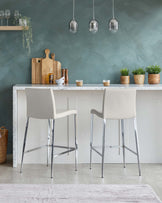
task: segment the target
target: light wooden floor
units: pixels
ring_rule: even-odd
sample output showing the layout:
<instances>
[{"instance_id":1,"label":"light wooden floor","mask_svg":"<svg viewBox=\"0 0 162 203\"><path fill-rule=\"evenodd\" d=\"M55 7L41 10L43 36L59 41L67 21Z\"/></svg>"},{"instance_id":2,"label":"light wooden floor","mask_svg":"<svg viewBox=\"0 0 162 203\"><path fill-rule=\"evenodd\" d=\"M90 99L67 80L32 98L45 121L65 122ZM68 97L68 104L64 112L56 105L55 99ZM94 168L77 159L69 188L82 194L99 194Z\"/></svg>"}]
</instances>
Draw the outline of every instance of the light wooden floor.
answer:
<instances>
[{"instance_id":1,"label":"light wooden floor","mask_svg":"<svg viewBox=\"0 0 162 203\"><path fill-rule=\"evenodd\" d=\"M28 165L30 164L24 165L23 175L19 173L19 168L12 168L11 162L6 164L0 165L0 183L14 183L37 184L51 183L62 184L147 184L151 185L159 197L162 199L162 164L142 164L142 177L138 176L137 164L128 164L126 169L123 169L122 164L105 164L104 175L104 179L100 179L100 164L93 164L92 170L89 170L89 164L80 164L78 168L78 172L74 172L74 165L69 164L63 165L60 164L54 165L54 177L53 182L50 178L50 166L48 167L44 165Z\"/></svg>"}]
</instances>

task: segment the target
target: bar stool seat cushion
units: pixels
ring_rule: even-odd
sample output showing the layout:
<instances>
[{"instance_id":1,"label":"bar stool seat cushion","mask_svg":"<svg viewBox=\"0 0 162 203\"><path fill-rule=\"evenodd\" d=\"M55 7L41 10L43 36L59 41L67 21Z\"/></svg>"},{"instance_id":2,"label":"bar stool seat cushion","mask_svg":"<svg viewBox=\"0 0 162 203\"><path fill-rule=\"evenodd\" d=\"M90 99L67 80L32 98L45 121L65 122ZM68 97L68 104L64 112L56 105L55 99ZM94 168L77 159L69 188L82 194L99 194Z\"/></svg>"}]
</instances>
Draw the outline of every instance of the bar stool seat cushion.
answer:
<instances>
[{"instance_id":1,"label":"bar stool seat cushion","mask_svg":"<svg viewBox=\"0 0 162 203\"><path fill-rule=\"evenodd\" d=\"M63 118L64 117L77 114L77 111L75 110L70 110L66 111L59 113L56 114L55 119Z\"/></svg>"},{"instance_id":2,"label":"bar stool seat cushion","mask_svg":"<svg viewBox=\"0 0 162 203\"><path fill-rule=\"evenodd\" d=\"M103 118L103 113L98 111L94 109L92 109L91 112L91 114L94 114L101 118Z\"/></svg>"}]
</instances>

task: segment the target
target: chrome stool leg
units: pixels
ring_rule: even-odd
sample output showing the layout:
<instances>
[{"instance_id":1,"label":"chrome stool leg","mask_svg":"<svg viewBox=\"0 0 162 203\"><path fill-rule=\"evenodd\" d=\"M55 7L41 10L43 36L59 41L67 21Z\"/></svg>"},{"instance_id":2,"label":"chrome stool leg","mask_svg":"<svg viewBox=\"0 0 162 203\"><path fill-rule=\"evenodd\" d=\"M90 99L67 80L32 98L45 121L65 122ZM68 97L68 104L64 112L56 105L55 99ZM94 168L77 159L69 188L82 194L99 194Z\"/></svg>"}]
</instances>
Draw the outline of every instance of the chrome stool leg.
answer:
<instances>
[{"instance_id":1,"label":"chrome stool leg","mask_svg":"<svg viewBox=\"0 0 162 203\"><path fill-rule=\"evenodd\" d=\"M92 151L93 137L93 124L94 116L95 115L91 114L91 128L90 141L90 170L92 167Z\"/></svg>"},{"instance_id":2,"label":"chrome stool leg","mask_svg":"<svg viewBox=\"0 0 162 203\"><path fill-rule=\"evenodd\" d=\"M70 143L69 145L70 140L69 131L69 116L67 116L67 146L69 149ZM69 110L69 108L70 104L68 103L70 103L69 98L68 96L67 99L67 110ZM69 152L67 154L69 157Z\"/></svg>"},{"instance_id":3,"label":"chrome stool leg","mask_svg":"<svg viewBox=\"0 0 162 203\"><path fill-rule=\"evenodd\" d=\"M70 140L69 135L69 116L67 116L67 146L69 149L69 144ZM66 154L69 155L69 153Z\"/></svg>"},{"instance_id":4,"label":"chrome stool leg","mask_svg":"<svg viewBox=\"0 0 162 203\"><path fill-rule=\"evenodd\" d=\"M54 135L55 125L55 121L53 118L53 122L52 133L52 141L51 148L52 146L51 155L51 178L53 178L53 162L54 148Z\"/></svg>"},{"instance_id":5,"label":"chrome stool leg","mask_svg":"<svg viewBox=\"0 0 162 203\"><path fill-rule=\"evenodd\" d=\"M47 167L49 164L49 158L50 148L49 144L50 146L50 142L51 128L51 121L52 120L48 119L48 135L47 146L48 144L47 149Z\"/></svg>"},{"instance_id":6,"label":"chrome stool leg","mask_svg":"<svg viewBox=\"0 0 162 203\"><path fill-rule=\"evenodd\" d=\"M74 127L75 141L75 171L77 171L78 159L78 149L77 136L76 128L77 122L77 115L74 115Z\"/></svg>"},{"instance_id":7,"label":"chrome stool leg","mask_svg":"<svg viewBox=\"0 0 162 203\"><path fill-rule=\"evenodd\" d=\"M139 172L139 176L141 176L141 169L140 164L139 151L139 144L138 137L137 124L136 118L134 118L134 122L135 134L135 136L136 148L137 154L138 168Z\"/></svg>"},{"instance_id":8,"label":"chrome stool leg","mask_svg":"<svg viewBox=\"0 0 162 203\"><path fill-rule=\"evenodd\" d=\"M27 119L25 131L24 140L23 144L22 157L21 162L20 173L22 173L23 161L25 151L26 141L27 134L29 122L29 116Z\"/></svg>"},{"instance_id":9,"label":"chrome stool leg","mask_svg":"<svg viewBox=\"0 0 162 203\"><path fill-rule=\"evenodd\" d=\"M122 141L123 155L123 163L124 169L126 167L125 160L125 142L124 129L124 119L122 119L121 122L122 136Z\"/></svg>"},{"instance_id":10,"label":"chrome stool leg","mask_svg":"<svg viewBox=\"0 0 162 203\"><path fill-rule=\"evenodd\" d=\"M106 123L106 119L104 119L103 122L103 134L102 147L102 162L101 173L101 177L104 178L103 174L104 166L104 160L105 146L105 135Z\"/></svg>"}]
</instances>

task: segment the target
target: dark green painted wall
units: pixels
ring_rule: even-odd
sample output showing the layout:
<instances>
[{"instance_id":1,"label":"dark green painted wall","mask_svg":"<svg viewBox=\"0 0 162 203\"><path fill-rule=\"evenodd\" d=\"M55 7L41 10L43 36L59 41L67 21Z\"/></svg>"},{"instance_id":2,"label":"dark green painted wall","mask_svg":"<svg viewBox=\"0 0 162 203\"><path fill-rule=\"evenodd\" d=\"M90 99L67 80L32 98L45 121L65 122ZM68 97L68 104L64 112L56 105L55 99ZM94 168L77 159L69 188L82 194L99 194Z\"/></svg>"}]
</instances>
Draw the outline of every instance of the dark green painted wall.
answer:
<instances>
[{"instance_id":1,"label":"dark green painted wall","mask_svg":"<svg viewBox=\"0 0 162 203\"><path fill-rule=\"evenodd\" d=\"M158 64L162 66L162 0L116 0L116 15L119 22L119 32L113 36L108 30L108 21L111 17L111 0L96 0L96 17L99 22L99 31L95 36L88 32L88 23L91 18L92 10L92 0L76 0L76 18L79 24L79 32L75 35L68 32L68 24L72 15L72 0L0 0L0 9L8 8L12 10L19 9L23 14L32 18L33 32L33 38L34 42L32 46L32 51L30 57L22 47L22 32L0 32L0 121L0 125L5 125L9 130L9 144L8 151L12 153L12 85L20 83L30 83L31 66L30 63L31 57L38 57L43 56L43 49L48 48L56 54L56 59L62 62L62 66L69 68L69 75L70 83L74 83L76 79L83 79L85 83L101 83L103 79L110 79L112 83L119 83L119 70L124 67L128 67L131 71L134 67L145 66L152 64Z\"/></svg>"}]
</instances>

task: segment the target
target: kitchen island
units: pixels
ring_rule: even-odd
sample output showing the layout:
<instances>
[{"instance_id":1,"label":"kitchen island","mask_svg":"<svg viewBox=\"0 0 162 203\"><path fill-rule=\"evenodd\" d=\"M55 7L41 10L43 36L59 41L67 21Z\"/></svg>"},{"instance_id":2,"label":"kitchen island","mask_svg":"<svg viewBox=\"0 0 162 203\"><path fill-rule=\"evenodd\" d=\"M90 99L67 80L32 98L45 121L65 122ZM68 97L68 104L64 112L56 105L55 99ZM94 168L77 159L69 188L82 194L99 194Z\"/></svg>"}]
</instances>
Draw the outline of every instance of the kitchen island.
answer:
<instances>
[{"instance_id":1,"label":"kitchen island","mask_svg":"<svg viewBox=\"0 0 162 203\"><path fill-rule=\"evenodd\" d=\"M79 148L79 163L89 163L89 146L90 124L90 109L93 108L101 110L102 106L103 92L105 88L102 84L88 84L78 88L75 84L62 86L50 85L36 85L26 84L24 85L17 85L13 86L13 167L17 167L20 162L26 119L26 107L25 88L50 88L54 91L56 102L57 111L62 111L66 109L76 109L78 112L78 131L77 129ZM141 153L141 163L162 163L162 85L128 85L112 84L108 88L137 88L137 120ZM39 146L47 143L47 136L48 128L47 121L42 120L30 119L32 120L29 126L29 135L27 141L27 145L26 149ZM70 138L70 145L73 145L73 121L70 117L69 119L58 120L56 123L56 144L62 144L67 145L67 133ZM120 144L120 126L118 121L111 120L107 125L106 134L106 142L108 146ZM46 163L46 148L25 155L24 163ZM115 148L107 148L105 156L105 163L122 163L122 153ZM125 121L126 144L131 147L134 147L133 125L133 121L130 119ZM96 145L101 144L102 130L102 123L100 119L95 118L94 125L94 137ZM74 154L70 153L68 160L65 156L55 159L55 163L74 163ZM126 157L127 163L136 163L136 158L128 152ZM100 163L100 158L94 153L93 158L93 162ZM64 128L61 126L67 126Z\"/></svg>"}]
</instances>

